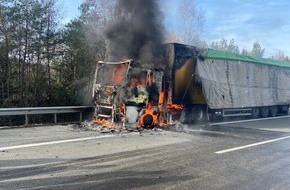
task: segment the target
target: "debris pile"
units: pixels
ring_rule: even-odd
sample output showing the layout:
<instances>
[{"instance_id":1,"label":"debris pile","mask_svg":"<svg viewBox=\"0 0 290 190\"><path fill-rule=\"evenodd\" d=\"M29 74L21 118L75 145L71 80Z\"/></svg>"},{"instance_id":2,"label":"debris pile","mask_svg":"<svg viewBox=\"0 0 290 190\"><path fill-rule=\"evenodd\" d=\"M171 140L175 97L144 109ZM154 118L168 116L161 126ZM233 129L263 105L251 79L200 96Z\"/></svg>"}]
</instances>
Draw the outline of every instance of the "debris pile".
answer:
<instances>
[{"instance_id":1,"label":"debris pile","mask_svg":"<svg viewBox=\"0 0 290 190\"><path fill-rule=\"evenodd\" d=\"M138 129L123 127L120 125L105 126L103 125L97 124L93 122L83 121L85 122L78 123L73 125L72 127L75 129L87 131L94 131L102 133L121 133L136 132L140 132L140 134L146 131L153 132L161 132L165 130L157 127L146 129L142 128Z\"/></svg>"}]
</instances>

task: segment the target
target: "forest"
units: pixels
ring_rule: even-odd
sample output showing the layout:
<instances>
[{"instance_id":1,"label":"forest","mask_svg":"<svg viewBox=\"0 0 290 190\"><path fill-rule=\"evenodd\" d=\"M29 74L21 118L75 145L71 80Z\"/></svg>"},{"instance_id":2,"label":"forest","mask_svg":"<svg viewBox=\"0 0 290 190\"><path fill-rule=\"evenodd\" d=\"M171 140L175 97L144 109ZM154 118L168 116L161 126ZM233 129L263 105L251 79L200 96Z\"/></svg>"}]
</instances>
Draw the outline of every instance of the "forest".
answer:
<instances>
[{"instance_id":1,"label":"forest","mask_svg":"<svg viewBox=\"0 0 290 190\"><path fill-rule=\"evenodd\" d=\"M115 10L116 1L94 0L87 0L83 2L79 8L80 12L79 16L64 24L61 15L61 9L58 5L57 0L1 0L0 9L0 108L19 107L66 106L81 105L92 105L91 98L91 88L95 65L97 62L106 58L106 41L102 33L108 25L118 19L121 13ZM166 28L163 28L164 37L163 42L177 42L203 46L235 52L259 56L263 56L265 49L260 46L259 42L254 42L253 49L249 50L243 49L241 51L233 38L229 42L225 39L215 42L205 42L200 35L202 26L205 21L203 16L204 12L199 10L190 0L183 0L179 8L181 16L184 16L184 33L178 34ZM289 62L289 58L281 53L272 57L273 58ZM199 30L191 30L197 28ZM196 31L196 33L189 32Z\"/></svg>"}]
</instances>

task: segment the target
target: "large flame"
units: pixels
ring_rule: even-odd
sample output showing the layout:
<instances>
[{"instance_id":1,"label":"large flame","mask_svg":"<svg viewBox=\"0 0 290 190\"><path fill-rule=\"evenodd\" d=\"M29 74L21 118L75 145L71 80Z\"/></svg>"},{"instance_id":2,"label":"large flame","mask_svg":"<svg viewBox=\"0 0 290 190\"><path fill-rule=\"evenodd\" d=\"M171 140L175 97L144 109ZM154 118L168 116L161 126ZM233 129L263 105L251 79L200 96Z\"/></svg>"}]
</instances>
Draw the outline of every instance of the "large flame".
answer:
<instances>
[{"instance_id":1,"label":"large flame","mask_svg":"<svg viewBox=\"0 0 290 190\"><path fill-rule=\"evenodd\" d=\"M139 119L138 124L138 128L147 127L157 126L159 123L159 114L160 114L159 112L155 110L154 105L153 107L152 103L148 103L145 110ZM146 121L146 117L150 119L149 124L148 121Z\"/></svg>"},{"instance_id":2,"label":"large flame","mask_svg":"<svg viewBox=\"0 0 290 190\"><path fill-rule=\"evenodd\" d=\"M121 85L125 78L126 72L127 67L126 64L119 64L121 65L117 65L114 67L114 71L113 69L114 74L113 77L114 75L113 81L114 79L114 85Z\"/></svg>"}]
</instances>

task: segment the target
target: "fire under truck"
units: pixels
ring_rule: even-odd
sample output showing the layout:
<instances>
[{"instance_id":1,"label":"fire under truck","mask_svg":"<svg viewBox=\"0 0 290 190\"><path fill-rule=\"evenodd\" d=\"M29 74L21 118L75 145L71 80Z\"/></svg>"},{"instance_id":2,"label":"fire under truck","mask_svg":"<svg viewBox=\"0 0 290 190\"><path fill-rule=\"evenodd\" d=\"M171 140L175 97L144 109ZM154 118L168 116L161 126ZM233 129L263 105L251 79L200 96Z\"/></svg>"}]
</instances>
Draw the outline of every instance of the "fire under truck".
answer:
<instances>
[{"instance_id":1,"label":"fire under truck","mask_svg":"<svg viewBox=\"0 0 290 190\"><path fill-rule=\"evenodd\" d=\"M97 63L95 78L95 83L93 88L95 105L95 122L107 127L119 127L135 128L161 126L174 123L176 121L180 121L183 123L198 123L209 119L209 115L218 115L223 117L244 116L250 116L254 118L263 117L276 116L281 113L288 114L290 102L290 63L239 54L205 48L201 48L181 44L171 43L164 46L163 53L163 57L159 63L149 64L141 64L133 60L127 60L120 62L105 62L101 61Z\"/></svg>"}]
</instances>

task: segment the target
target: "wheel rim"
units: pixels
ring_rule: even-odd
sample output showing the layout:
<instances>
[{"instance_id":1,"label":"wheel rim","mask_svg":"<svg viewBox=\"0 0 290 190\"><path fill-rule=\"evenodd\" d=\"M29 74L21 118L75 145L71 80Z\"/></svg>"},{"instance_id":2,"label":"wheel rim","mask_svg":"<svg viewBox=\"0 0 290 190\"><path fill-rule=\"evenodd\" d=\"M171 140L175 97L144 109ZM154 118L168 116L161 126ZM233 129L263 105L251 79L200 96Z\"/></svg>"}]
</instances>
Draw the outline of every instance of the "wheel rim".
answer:
<instances>
[{"instance_id":1,"label":"wheel rim","mask_svg":"<svg viewBox=\"0 0 290 190\"><path fill-rule=\"evenodd\" d=\"M195 123L199 123L203 121L204 121L205 117L205 112L203 108L202 107L198 107L194 109L193 114L193 119Z\"/></svg>"},{"instance_id":2,"label":"wheel rim","mask_svg":"<svg viewBox=\"0 0 290 190\"><path fill-rule=\"evenodd\" d=\"M199 109L200 110L197 110L194 114L194 116L195 120L199 121L202 120L202 119L204 115L203 111Z\"/></svg>"},{"instance_id":3,"label":"wheel rim","mask_svg":"<svg viewBox=\"0 0 290 190\"><path fill-rule=\"evenodd\" d=\"M180 118L180 122L184 124L188 123L187 122L187 114L185 110L182 110Z\"/></svg>"}]
</instances>

